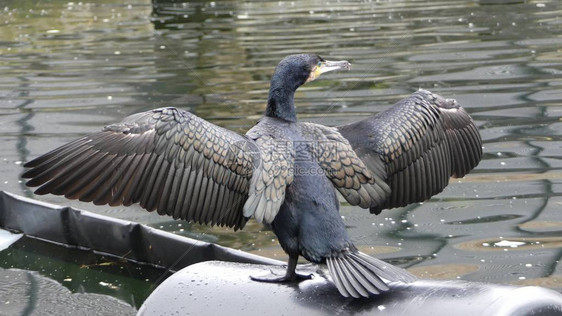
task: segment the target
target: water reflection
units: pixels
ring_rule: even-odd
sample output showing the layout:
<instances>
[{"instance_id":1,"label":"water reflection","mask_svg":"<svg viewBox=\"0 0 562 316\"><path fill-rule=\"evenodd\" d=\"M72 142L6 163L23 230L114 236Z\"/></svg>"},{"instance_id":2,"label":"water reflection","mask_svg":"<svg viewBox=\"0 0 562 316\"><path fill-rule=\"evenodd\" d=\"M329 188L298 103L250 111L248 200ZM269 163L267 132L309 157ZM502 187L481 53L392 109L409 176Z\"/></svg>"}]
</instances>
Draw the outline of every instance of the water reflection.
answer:
<instances>
[{"instance_id":1,"label":"water reflection","mask_svg":"<svg viewBox=\"0 0 562 316\"><path fill-rule=\"evenodd\" d=\"M98 293L113 296L138 308L146 298L170 273L166 270L160 267L145 265L136 265L128 261L109 256L109 257L82 250L62 247L31 238L24 237L10 248L0 253L0 267L6 269L20 269L36 271L49 278L57 281L73 292L80 293ZM41 293L32 293L28 300L32 301L34 296L41 296ZM25 288L27 284L20 284L17 288ZM36 291L31 284L31 292Z\"/></svg>"},{"instance_id":2,"label":"water reflection","mask_svg":"<svg viewBox=\"0 0 562 316\"><path fill-rule=\"evenodd\" d=\"M384 109L420 87L458 100L473 116L484 139L484 159L473 173L452 183L443 193L425 203L388 211L376 217L343 203L342 210L351 235L363 250L408 267L426 278L442 276L501 283L534 282L562 290L560 265L562 168L562 80L560 9L559 1L547 1L349 1L214 1L166 2L142 0L86 3L56 0L47 2L4 1L0 9L0 141L3 150L0 159L0 189L59 204L69 205L120 218L141 222L176 233L279 258L284 256L272 234L252 221L243 232L178 223L138 209L98 207L53 196L35 196L20 183L21 163L79 136L119 120L131 113L166 105L181 106L214 123L244 133L263 113L270 76L279 59L292 52L317 52L326 57L348 59L353 63L352 71L332 74L299 90L296 96L299 118L328 125L344 124ZM483 247L503 240L526 242L521 248Z\"/></svg>"}]
</instances>

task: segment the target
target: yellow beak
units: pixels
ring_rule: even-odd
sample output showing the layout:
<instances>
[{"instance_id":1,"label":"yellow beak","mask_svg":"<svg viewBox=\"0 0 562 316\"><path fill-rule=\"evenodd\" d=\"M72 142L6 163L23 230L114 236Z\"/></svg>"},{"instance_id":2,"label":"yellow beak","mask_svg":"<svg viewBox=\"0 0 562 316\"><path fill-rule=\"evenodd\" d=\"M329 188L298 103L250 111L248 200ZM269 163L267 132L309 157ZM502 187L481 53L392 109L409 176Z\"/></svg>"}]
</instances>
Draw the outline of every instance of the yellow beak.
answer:
<instances>
[{"instance_id":1,"label":"yellow beak","mask_svg":"<svg viewBox=\"0 0 562 316\"><path fill-rule=\"evenodd\" d=\"M325 60L321 62L320 61L320 65L314 67L310 74L310 75L306 82L309 82L314 80L320 76L321 74L336 70L345 69L345 70L349 70L351 69L351 65L348 61L342 60L344 61L331 61Z\"/></svg>"}]
</instances>

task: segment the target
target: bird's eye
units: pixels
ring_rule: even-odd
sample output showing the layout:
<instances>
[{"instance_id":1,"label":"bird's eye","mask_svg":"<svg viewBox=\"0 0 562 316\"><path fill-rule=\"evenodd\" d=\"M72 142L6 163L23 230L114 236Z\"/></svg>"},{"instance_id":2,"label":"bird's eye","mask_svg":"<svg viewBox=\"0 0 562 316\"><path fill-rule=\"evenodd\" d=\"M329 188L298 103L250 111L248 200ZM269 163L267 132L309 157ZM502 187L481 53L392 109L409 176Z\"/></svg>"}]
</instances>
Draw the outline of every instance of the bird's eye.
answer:
<instances>
[{"instance_id":1,"label":"bird's eye","mask_svg":"<svg viewBox=\"0 0 562 316\"><path fill-rule=\"evenodd\" d=\"M318 62L317 67L321 67L322 66L322 62Z\"/></svg>"}]
</instances>

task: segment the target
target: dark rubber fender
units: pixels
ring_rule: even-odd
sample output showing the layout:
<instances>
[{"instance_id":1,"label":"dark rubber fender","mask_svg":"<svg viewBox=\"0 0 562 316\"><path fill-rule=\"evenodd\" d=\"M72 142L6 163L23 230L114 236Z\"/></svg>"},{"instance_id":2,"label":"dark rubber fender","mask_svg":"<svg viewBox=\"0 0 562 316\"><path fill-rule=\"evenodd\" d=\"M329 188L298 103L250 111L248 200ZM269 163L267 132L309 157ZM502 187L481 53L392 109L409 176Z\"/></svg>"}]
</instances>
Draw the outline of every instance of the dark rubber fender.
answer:
<instances>
[{"instance_id":1,"label":"dark rubber fender","mask_svg":"<svg viewBox=\"0 0 562 316\"><path fill-rule=\"evenodd\" d=\"M394 315L429 315L433 316L468 315L520 316L525 315L562 315L562 295L556 291L539 287L520 287L462 281L421 280L408 284L391 283L389 291L384 294L364 299L344 298L327 278L323 270L317 270L316 266L308 265L304 268L299 266L299 272L314 273L314 279L299 282L283 284L257 282L250 280L249 275L262 275L272 272L284 274L284 267L274 266L213 261L195 264L180 270L164 282L149 296L140 309L138 315L221 315L226 312L236 315L369 315L375 314Z\"/></svg>"}]
</instances>

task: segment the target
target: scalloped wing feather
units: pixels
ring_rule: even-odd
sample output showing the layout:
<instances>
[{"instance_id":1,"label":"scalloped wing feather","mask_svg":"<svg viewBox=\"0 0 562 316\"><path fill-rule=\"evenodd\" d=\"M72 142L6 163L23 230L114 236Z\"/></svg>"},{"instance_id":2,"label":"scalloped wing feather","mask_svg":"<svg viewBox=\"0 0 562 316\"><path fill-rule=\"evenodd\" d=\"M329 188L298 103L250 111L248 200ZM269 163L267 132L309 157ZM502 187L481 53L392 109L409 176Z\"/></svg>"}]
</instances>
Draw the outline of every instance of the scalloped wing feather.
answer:
<instances>
[{"instance_id":1,"label":"scalloped wing feather","mask_svg":"<svg viewBox=\"0 0 562 316\"><path fill-rule=\"evenodd\" d=\"M272 223L284 201L286 188L293 180L294 154L293 142L287 138L280 134L275 136L264 133L255 132L262 127L259 125L247 133L251 135L256 135L256 142L259 152L260 157L259 162L255 167L253 176L251 180L248 199L245 204L243 213L245 217L253 216L259 223ZM269 131L276 131L272 127Z\"/></svg>"},{"instance_id":2,"label":"scalloped wing feather","mask_svg":"<svg viewBox=\"0 0 562 316\"><path fill-rule=\"evenodd\" d=\"M390 192L388 185L375 173L371 172L353 149L350 143L334 128L312 123L299 123L299 129L304 138L311 144L308 147L311 151L312 156L323 170L325 174L332 182L336 188L351 205L357 205L363 208L369 208L381 204Z\"/></svg>"}]
</instances>

